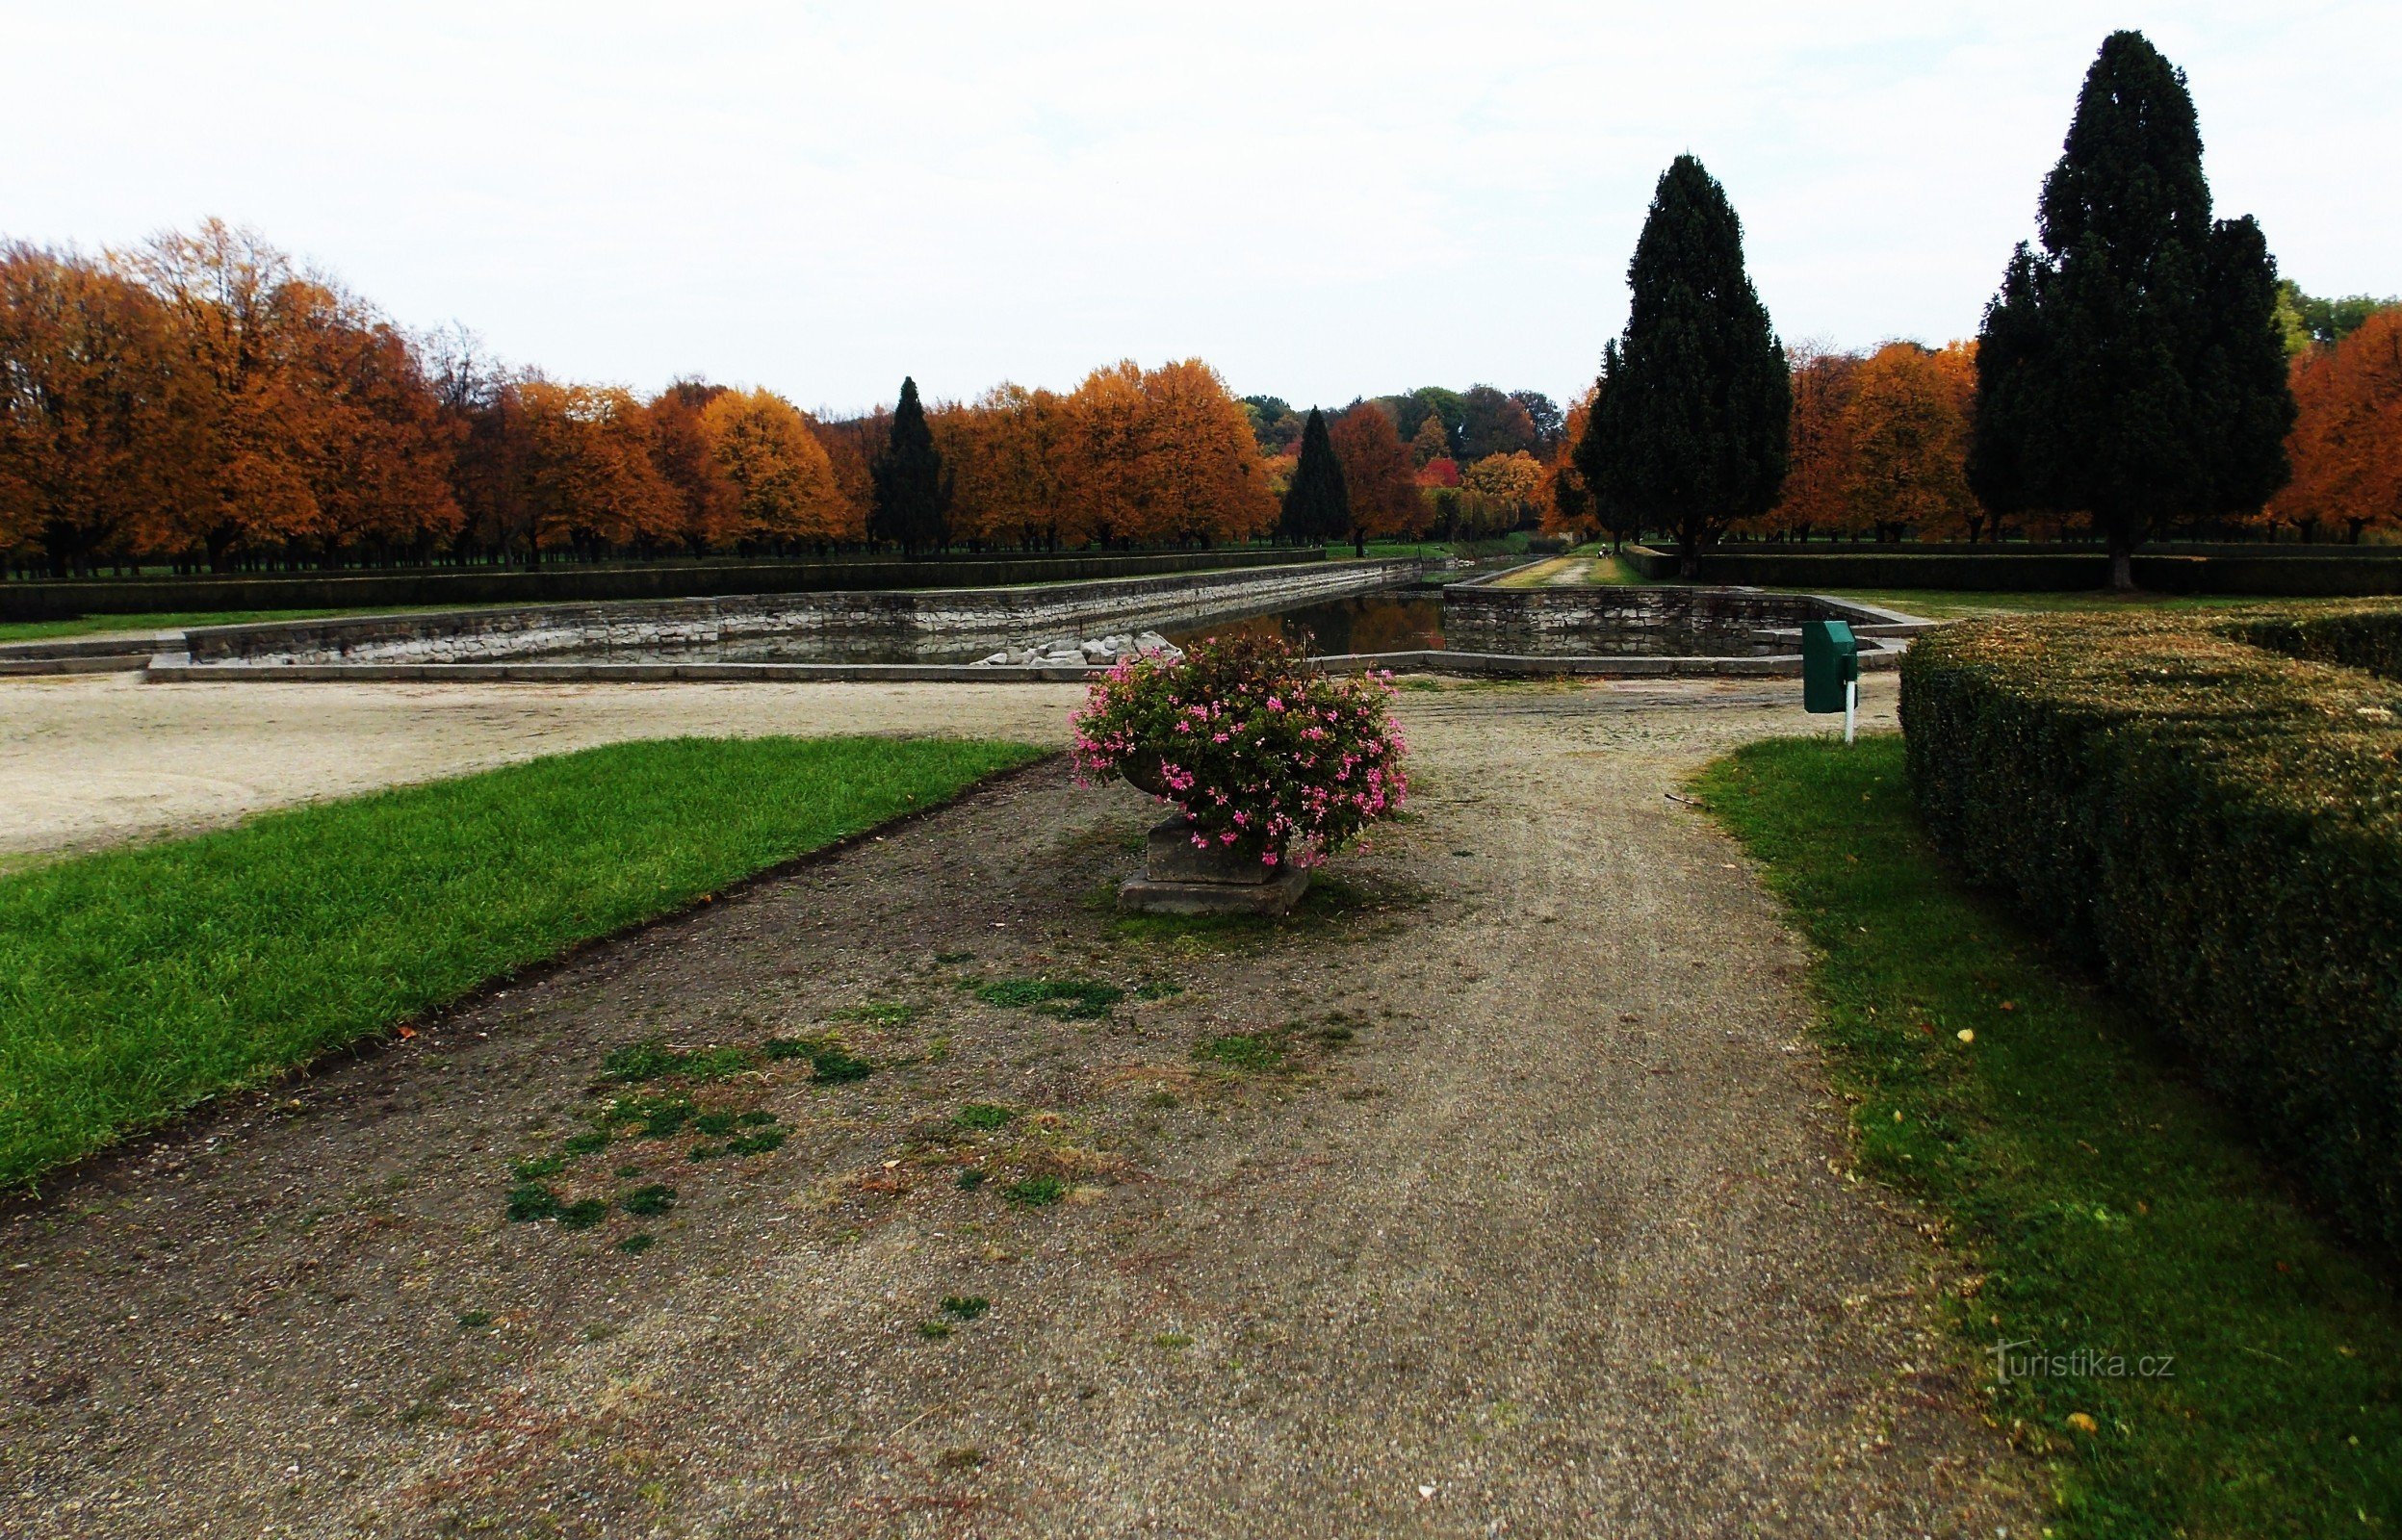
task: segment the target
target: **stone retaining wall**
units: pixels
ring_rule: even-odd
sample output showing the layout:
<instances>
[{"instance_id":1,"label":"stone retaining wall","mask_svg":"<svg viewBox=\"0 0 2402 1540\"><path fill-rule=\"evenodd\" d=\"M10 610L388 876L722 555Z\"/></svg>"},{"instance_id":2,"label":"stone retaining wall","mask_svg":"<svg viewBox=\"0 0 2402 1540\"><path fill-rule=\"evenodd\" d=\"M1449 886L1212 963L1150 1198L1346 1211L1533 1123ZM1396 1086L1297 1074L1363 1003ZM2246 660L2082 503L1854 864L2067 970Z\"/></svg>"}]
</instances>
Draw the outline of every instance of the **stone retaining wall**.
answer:
<instances>
[{"instance_id":1,"label":"stone retaining wall","mask_svg":"<svg viewBox=\"0 0 2402 1540\"><path fill-rule=\"evenodd\" d=\"M1911 618L1875 607L1809 595L1772 594L1739 588L1623 586L1507 588L1470 581L1444 588L1446 644L1463 651L1509 654L1525 642L1574 636L1578 653L1594 655L1691 655L1735 657L1798 653L1798 628L1807 620L1844 620L1872 633L1905 634L1916 629Z\"/></svg>"},{"instance_id":2,"label":"stone retaining wall","mask_svg":"<svg viewBox=\"0 0 2402 1540\"><path fill-rule=\"evenodd\" d=\"M199 629L187 632L192 664L489 663L574 654L590 658L712 649L736 661L747 649L765 653L777 639L807 638L836 651L958 650L1029 643L1059 635L1202 621L1388 586L1424 571L1422 561L1299 563L1276 567L1016 587L733 597L362 617Z\"/></svg>"},{"instance_id":3,"label":"stone retaining wall","mask_svg":"<svg viewBox=\"0 0 2402 1540\"><path fill-rule=\"evenodd\" d=\"M1139 552L948 554L913 558L863 555L814 560L729 559L588 565L566 562L530 569L485 566L366 572L51 580L0 580L0 621L39 621L103 614L303 609L365 609L375 606L602 603L719 596L1049 582L1289 564L1324 556L1318 548L1225 548Z\"/></svg>"}]
</instances>

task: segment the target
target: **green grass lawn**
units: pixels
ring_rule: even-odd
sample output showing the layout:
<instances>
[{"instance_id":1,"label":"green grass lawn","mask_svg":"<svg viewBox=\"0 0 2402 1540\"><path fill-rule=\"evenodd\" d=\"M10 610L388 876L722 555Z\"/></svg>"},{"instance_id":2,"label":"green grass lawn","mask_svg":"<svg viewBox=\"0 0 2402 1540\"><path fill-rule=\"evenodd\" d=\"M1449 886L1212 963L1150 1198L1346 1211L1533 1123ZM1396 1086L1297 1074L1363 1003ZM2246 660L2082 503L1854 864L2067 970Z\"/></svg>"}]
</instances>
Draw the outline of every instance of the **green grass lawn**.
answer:
<instances>
[{"instance_id":1,"label":"green grass lawn","mask_svg":"<svg viewBox=\"0 0 2402 1540\"><path fill-rule=\"evenodd\" d=\"M1994 1419L2049 1469L2060 1510L2047 1535L2168 1536L2392 1535L2402 1527L2402 1310L2376 1271L2327 1235L2217 1105L2190 1087L2138 1016L2054 965L2027 933L1952 881L1932 857L1908 798L1899 738L1880 734L1848 751L1827 739L1761 742L1715 763L1697 781L1698 793L1749 851L1817 948L1821 1043L1850 1113L1860 1168L1928 1203L1982 1285L1951 1304L1968 1351L1985 1366ZM2026 1358L2102 1354L2106 1372L1994 1380L1996 1343ZM2146 1377L2143 1360L2164 1358L2168 1373Z\"/></svg>"},{"instance_id":2,"label":"green grass lawn","mask_svg":"<svg viewBox=\"0 0 2402 1540\"><path fill-rule=\"evenodd\" d=\"M978 740L757 739L648 741L608 746L449 781L260 816L231 831L70 860L0 879L0 1189L27 1186L45 1171L227 1090L255 1084L580 943L684 906L731 882L958 792L978 778L1038 757L1034 747Z\"/></svg>"},{"instance_id":3,"label":"green grass lawn","mask_svg":"<svg viewBox=\"0 0 2402 1540\"><path fill-rule=\"evenodd\" d=\"M0 623L0 643L39 641L128 632L143 632L199 627L315 619L347 614L386 614L474 606L433 606L420 605L341 609L260 610L88 615L68 620Z\"/></svg>"}]
</instances>

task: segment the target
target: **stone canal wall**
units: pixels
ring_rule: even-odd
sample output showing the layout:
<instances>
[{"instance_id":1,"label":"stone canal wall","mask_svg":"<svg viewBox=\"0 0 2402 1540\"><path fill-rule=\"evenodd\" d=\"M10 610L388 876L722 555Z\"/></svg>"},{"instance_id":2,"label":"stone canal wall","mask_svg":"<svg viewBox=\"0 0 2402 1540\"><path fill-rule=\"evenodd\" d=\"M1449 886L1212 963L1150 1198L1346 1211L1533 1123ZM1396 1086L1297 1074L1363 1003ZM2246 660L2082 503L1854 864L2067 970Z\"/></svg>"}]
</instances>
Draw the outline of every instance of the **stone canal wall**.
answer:
<instances>
[{"instance_id":1,"label":"stone canal wall","mask_svg":"<svg viewBox=\"0 0 2402 1540\"><path fill-rule=\"evenodd\" d=\"M1919 628L1907 617L1879 608L1811 595L1769 593L1739 588L1659 586L1505 588L1472 580L1444 587L1446 645L1467 652L1511 653L1537 642L1546 651L1563 651L1558 639L1573 637L1576 653L1594 655L1769 655L1798 652L1798 627L1810 620L1843 620L1868 634L1910 634Z\"/></svg>"},{"instance_id":2,"label":"stone canal wall","mask_svg":"<svg viewBox=\"0 0 2402 1540\"><path fill-rule=\"evenodd\" d=\"M783 638L811 638L875 649L1024 644L1057 636L1202 621L1372 590L1415 577L1427 564L1418 561L1310 562L1262 568L1005 587L898 591L863 591L579 604L349 618L196 629L187 633L192 664L481 664L574 655L594 658L717 647L732 657Z\"/></svg>"}]
</instances>

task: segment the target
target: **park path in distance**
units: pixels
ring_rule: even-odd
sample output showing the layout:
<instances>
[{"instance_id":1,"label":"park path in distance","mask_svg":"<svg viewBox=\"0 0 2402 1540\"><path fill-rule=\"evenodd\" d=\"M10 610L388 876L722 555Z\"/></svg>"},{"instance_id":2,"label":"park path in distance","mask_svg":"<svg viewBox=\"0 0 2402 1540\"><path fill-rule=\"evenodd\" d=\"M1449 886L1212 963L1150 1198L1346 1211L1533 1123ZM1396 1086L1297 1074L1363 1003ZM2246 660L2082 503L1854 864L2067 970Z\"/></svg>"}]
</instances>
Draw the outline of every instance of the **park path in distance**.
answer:
<instances>
[{"instance_id":1,"label":"park path in distance","mask_svg":"<svg viewBox=\"0 0 2402 1540\"><path fill-rule=\"evenodd\" d=\"M1403 696L1420 783L1415 817L1333 866L1342 901L1268 938L1118 925L1103 900L1153 809L1124 788L1080 789L1050 763L848 854L612 946L437 1023L408 1044L207 1116L152 1148L98 1164L0 1228L0 1534L1156 1535L2032 1534L2027 1473L1990 1427L1930 1309L1952 1271L1904 1206L1850 1182L1841 1117L1805 1039L1804 956L1725 837L1662 794L1711 754L1758 734L1807 730L1789 682L1440 688ZM695 1045L832 1030L883 1067L863 1082L819 1087L783 1069L704 1090L777 1111L793 1137L770 1156L693 1164L673 1141L633 1163L680 1195L640 1255L614 1249L631 1219L578 1233L502 1218L512 1162L560 1147L609 1048L658 1035ZM961 984L1037 975L1176 985L1085 1021L983 1004ZM999 1197L1012 1151L1068 1174L1067 1200L1028 1209ZM1193 1049L1236 1033L1274 1049L1248 1068L1197 1061ZM1008 1129L962 1135L949 1120L969 1101L1020 1109ZM995 1179L963 1190L960 1163L981 1159ZM991 1301L971 1320L943 1313L944 1297Z\"/></svg>"}]
</instances>

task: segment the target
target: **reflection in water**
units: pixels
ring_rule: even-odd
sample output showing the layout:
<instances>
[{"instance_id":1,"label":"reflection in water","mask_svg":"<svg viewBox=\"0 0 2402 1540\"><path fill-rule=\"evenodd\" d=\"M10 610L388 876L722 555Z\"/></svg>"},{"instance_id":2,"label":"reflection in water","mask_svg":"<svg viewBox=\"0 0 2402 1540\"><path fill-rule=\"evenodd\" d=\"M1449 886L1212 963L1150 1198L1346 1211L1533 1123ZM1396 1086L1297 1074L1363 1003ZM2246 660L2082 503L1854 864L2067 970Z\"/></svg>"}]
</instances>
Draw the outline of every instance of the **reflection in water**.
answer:
<instances>
[{"instance_id":1,"label":"reflection in water","mask_svg":"<svg viewBox=\"0 0 2402 1540\"><path fill-rule=\"evenodd\" d=\"M1324 655L1442 649L1443 605L1436 596L1384 592L1312 603L1265 614L1166 632L1179 646L1202 636L1257 635L1280 636L1310 654Z\"/></svg>"},{"instance_id":2,"label":"reflection in water","mask_svg":"<svg viewBox=\"0 0 2402 1540\"><path fill-rule=\"evenodd\" d=\"M1439 650L1522 655L1737 655L1773 651L1762 635L1719 626L1708 633L1687 621L1631 627L1527 628L1488 618L1490 612L1463 606L1446 632L1446 611L1438 591L1405 588L1316 601L1260 614L1199 621L1163 615L1144 620L1116 619L1087 635L1157 629L1181 646L1202 637L1240 634L1280 635L1309 654L1324 655L1396 653ZM604 633L555 656L595 661L968 663L1002 648L1042 638L1026 635L838 629L666 643L654 638L614 646Z\"/></svg>"}]
</instances>

